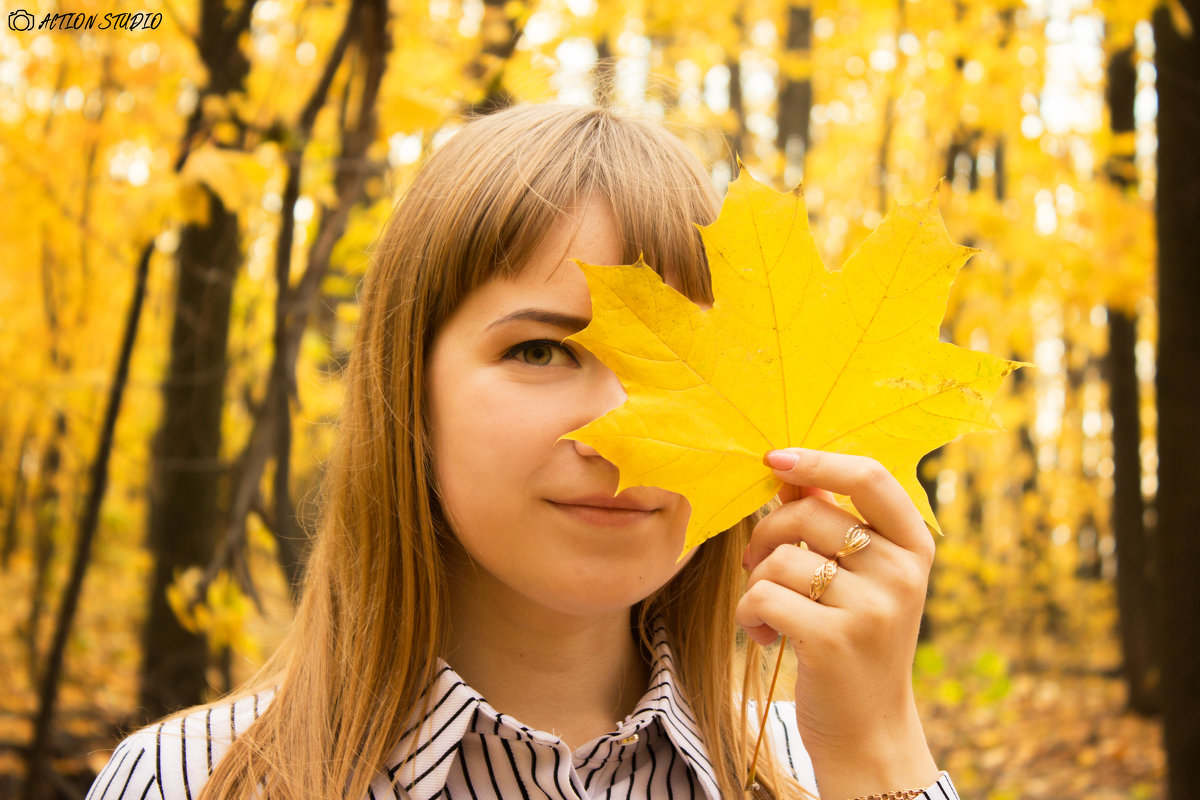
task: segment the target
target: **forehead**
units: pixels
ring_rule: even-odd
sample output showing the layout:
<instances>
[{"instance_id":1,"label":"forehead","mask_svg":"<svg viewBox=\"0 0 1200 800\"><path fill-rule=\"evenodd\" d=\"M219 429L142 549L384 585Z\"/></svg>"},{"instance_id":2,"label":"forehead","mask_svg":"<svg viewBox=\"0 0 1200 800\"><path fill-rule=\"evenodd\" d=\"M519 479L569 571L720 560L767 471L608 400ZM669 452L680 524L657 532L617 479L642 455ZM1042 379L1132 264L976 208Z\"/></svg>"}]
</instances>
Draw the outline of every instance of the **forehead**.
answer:
<instances>
[{"instance_id":1,"label":"forehead","mask_svg":"<svg viewBox=\"0 0 1200 800\"><path fill-rule=\"evenodd\" d=\"M582 204L557 218L526 259L512 275L497 274L473 290L458 307L447 324L448 329L484 331L497 320L529 309L540 310L587 320L591 318L591 303L586 281L575 260L596 264L620 264L623 259L623 246L616 233L611 214L604 203L595 202Z\"/></svg>"}]
</instances>

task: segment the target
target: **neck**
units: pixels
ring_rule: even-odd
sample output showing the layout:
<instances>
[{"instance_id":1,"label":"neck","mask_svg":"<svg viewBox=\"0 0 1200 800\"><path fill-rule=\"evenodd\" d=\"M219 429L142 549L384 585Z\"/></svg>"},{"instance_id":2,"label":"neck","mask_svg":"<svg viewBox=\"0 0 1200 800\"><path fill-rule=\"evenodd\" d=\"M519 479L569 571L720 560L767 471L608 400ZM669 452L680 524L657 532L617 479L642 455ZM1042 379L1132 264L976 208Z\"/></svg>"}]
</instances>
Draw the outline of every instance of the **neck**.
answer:
<instances>
[{"instance_id":1,"label":"neck","mask_svg":"<svg viewBox=\"0 0 1200 800\"><path fill-rule=\"evenodd\" d=\"M495 709L533 728L555 733L573 749L612 729L632 711L647 689L649 670L631 630L629 608L598 615L576 616L549 609L512 590L469 562L451 570L447 661L468 684L481 693Z\"/></svg>"}]
</instances>

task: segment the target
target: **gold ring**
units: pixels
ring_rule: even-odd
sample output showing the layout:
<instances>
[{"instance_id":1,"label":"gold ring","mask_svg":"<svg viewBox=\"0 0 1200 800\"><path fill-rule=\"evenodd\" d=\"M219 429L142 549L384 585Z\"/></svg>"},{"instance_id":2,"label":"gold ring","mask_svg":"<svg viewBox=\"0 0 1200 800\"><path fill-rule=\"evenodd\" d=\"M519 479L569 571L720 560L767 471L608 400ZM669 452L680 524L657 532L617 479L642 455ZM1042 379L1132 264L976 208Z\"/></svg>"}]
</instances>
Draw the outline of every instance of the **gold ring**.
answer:
<instances>
[{"instance_id":1,"label":"gold ring","mask_svg":"<svg viewBox=\"0 0 1200 800\"><path fill-rule=\"evenodd\" d=\"M838 567L837 562L833 559L827 559L815 572L811 584L809 593L810 599L817 601L829 586L837 572Z\"/></svg>"},{"instance_id":2,"label":"gold ring","mask_svg":"<svg viewBox=\"0 0 1200 800\"><path fill-rule=\"evenodd\" d=\"M834 558L841 558L866 548L871 542L870 527L861 523L857 523L849 528L844 537L844 546L835 554Z\"/></svg>"}]
</instances>

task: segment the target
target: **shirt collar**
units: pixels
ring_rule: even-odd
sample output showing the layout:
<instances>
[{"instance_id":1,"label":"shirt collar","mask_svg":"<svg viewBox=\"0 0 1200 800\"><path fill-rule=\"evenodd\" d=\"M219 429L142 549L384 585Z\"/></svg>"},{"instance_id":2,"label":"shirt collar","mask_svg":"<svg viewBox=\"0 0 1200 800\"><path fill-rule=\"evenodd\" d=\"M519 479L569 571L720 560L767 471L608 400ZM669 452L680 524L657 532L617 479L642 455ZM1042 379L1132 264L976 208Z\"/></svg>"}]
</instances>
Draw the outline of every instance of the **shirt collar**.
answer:
<instances>
[{"instance_id":1,"label":"shirt collar","mask_svg":"<svg viewBox=\"0 0 1200 800\"><path fill-rule=\"evenodd\" d=\"M439 659L439 668L430 691L423 696L422 705L428 702L428 709L423 708L423 716L415 715L386 762L383 775L375 777L388 785L394 783L415 800L428 800L444 788L453 760L453 754L472 723L477 707L484 699L463 681L445 662ZM384 796L392 794L389 789Z\"/></svg>"},{"instance_id":2,"label":"shirt collar","mask_svg":"<svg viewBox=\"0 0 1200 800\"><path fill-rule=\"evenodd\" d=\"M647 714L657 719L675 748L687 762L710 800L719 800L720 793L711 759L705 746L694 711L679 683L675 670L673 656L668 642L666 629L660 626L651 633L654 638L653 659L649 688L630 719Z\"/></svg>"},{"instance_id":3,"label":"shirt collar","mask_svg":"<svg viewBox=\"0 0 1200 800\"><path fill-rule=\"evenodd\" d=\"M393 782L415 800L429 800L444 788L457 750L463 738L475 726L477 715L486 718L499 737L527 739L551 746L559 742L557 736L523 726L513 718L496 711L444 661L439 658L439 669L427 698L430 705L424 715L413 719L389 757L381 778L386 786ZM654 642L649 687L633 712L608 735L618 737L656 720L675 749L690 767L709 800L719 800L719 789L709 755L704 745L693 709L679 686L665 628L659 627L653 632Z\"/></svg>"}]
</instances>

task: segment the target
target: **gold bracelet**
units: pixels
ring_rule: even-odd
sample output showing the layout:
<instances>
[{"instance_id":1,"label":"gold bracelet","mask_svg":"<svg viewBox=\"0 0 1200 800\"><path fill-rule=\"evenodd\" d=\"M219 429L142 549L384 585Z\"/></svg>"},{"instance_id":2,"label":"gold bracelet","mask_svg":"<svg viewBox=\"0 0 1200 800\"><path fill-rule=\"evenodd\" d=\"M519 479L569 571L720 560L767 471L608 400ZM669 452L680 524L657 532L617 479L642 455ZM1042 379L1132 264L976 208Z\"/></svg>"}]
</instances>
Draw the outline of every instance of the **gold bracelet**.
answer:
<instances>
[{"instance_id":1,"label":"gold bracelet","mask_svg":"<svg viewBox=\"0 0 1200 800\"><path fill-rule=\"evenodd\" d=\"M916 789L897 790L876 794L860 796L852 799L855 800L914 800L922 796L926 792L926 788L914 788ZM938 780L946 773L945 772L939 773Z\"/></svg>"},{"instance_id":2,"label":"gold bracelet","mask_svg":"<svg viewBox=\"0 0 1200 800\"><path fill-rule=\"evenodd\" d=\"M852 799L854 800L914 800L924 794L925 789L908 789L906 790L896 790L883 793L861 796Z\"/></svg>"}]
</instances>

